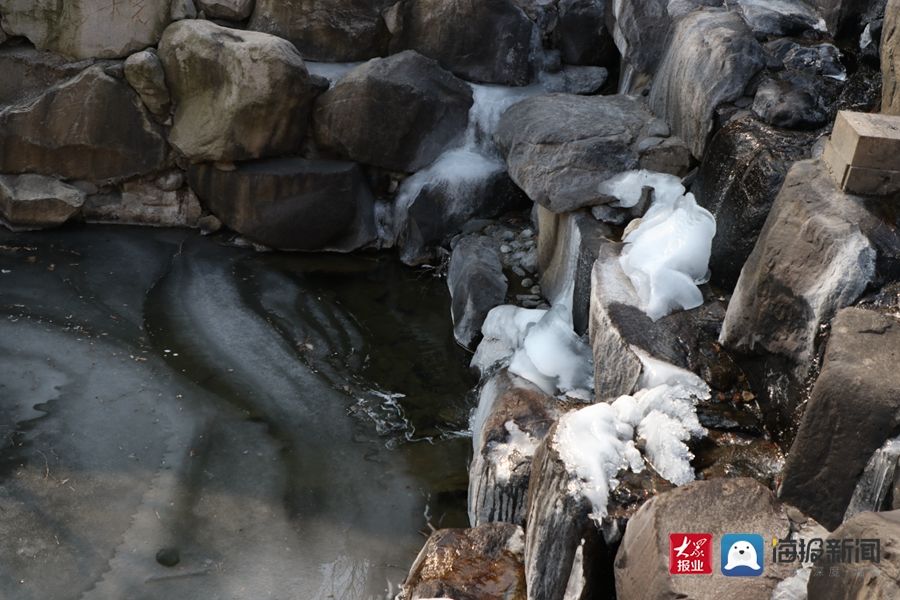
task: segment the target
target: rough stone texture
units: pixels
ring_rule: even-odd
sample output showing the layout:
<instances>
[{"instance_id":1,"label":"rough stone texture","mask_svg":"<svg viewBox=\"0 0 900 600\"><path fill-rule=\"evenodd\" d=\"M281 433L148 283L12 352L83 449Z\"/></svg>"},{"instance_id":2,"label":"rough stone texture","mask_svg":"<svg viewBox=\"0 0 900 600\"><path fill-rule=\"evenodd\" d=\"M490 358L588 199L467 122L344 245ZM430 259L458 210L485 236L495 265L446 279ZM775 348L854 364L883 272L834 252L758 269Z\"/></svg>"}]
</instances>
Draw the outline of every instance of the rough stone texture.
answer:
<instances>
[{"instance_id":1,"label":"rough stone texture","mask_svg":"<svg viewBox=\"0 0 900 600\"><path fill-rule=\"evenodd\" d=\"M638 87L643 76L651 75L655 72L664 52L671 23L667 10L667 0L650 0L639 2L628 0L613 0L608 3L607 23L623 61L623 91L630 91Z\"/></svg>"},{"instance_id":2,"label":"rough stone texture","mask_svg":"<svg viewBox=\"0 0 900 600\"><path fill-rule=\"evenodd\" d=\"M757 91L752 108L753 112L763 121L773 126L788 129L813 129L823 126L829 119L825 104L813 78L796 74L788 73L776 78L768 78L761 83Z\"/></svg>"},{"instance_id":3,"label":"rough stone texture","mask_svg":"<svg viewBox=\"0 0 900 600\"><path fill-rule=\"evenodd\" d=\"M197 4L201 10L203 10L207 18L221 19L235 21L242 21L250 17L254 7L254 0L198 0Z\"/></svg>"},{"instance_id":4,"label":"rough stone texture","mask_svg":"<svg viewBox=\"0 0 900 600\"><path fill-rule=\"evenodd\" d=\"M358 61L384 55L387 49L390 35L382 14L383 10L393 3L389 0L257 0L250 22L250 28L283 37L294 43L305 58L330 62Z\"/></svg>"},{"instance_id":5,"label":"rough stone texture","mask_svg":"<svg viewBox=\"0 0 900 600\"><path fill-rule=\"evenodd\" d=\"M352 163L332 161L314 161L297 158L283 158L239 163L233 171L221 171L210 165L196 165L189 170L189 183L205 206L230 228L263 245L286 250L328 250L349 251L363 247L375 240L374 201L360 169Z\"/></svg>"},{"instance_id":6,"label":"rough stone texture","mask_svg":"<svg viewBox=\"0 0 900 600\"><path fill-rule=\"evenodd\" d=\"M553 73L546 72L541 74L541 86L549 92L590 95L598 93L605 84L608 78L607 68L594 66L578 66L564 65L560 71Z\"/></svg>"},{"instance_id":7,"label":"rough stone texture","mask_svg":"<svg viewBox=\"0 0 900 600\"><path fill-rule=\"evenodd\" d=\"M98 66L87 69L75 77L49 89L32 101L0 109L0 173L34 173L94 181L122 179L159 170L168 162L168 148L162 130L154 123L136 93L123 81L110 77Z\"/></svg>"},{"instance_id":8,"label":"rough stone texture","mask_svg":"<svg viewBox=\"0 0 900 600\"><path fill-rule=\"evenodd\" d=\"M848 27L857 27L861 30L864 23L890 12L885 10L885 0L809 0L810 4L816 7L824 19L829 32L835 34Z\"/></svg>"},{"instance_id":9,"label":"rough stone texture","mask_svg":"<svg viewBox=\"0 0 900 600\"><path fill-rule=\"evenodd\" d=\"M4 73L0 80L0 105L22 103L42 93L51 86L77 75L92 64L91 60L72 62L52 53L40 51L26 45L8 45L0 49L0 73Z\"/></svg>"},{"instance_id":10,"label":"rough stone texture","mask_svg":"<svg viewBox=\"0 0 900 600\"><path fill-rule=\"evenodd\" d=\"M522 529L515 525L504 523L482 525L472 529L445 529L434 532L430 537L414 562L398 596L398 600L412 600L442 598L453 598L457 600L525 600L525 585L522 566Z\"/></svg>"},{"instance_id":11,"label":"rough stone texture","mask_svg":"<svg viewBox=\"0 0 900 600\"><path fill-rule=\"evenodd\" d=\"M195 194L188 188L166 191L151 183L141 182L126 182L119 191L92 195L87 198L82 211L83 216L86 222L140 225L167 227L196 227L202 212L200 204Z\"/></svg>"},{"instance_id":12,"label":"rough stone texture","mask_svg":"<svg viewBox=\"0 0 900 600\"><path fill-rule=\"evenodd\" d=\"M611 35L606 27L606 3L602 0L560 0L558 8L558 22L554 31L556 46L560 51L563 62L570 65L595 65L612 66L618 58L618 53Z\"/></svg>"},{"instance_id":13,"label":"rough stone texture","mask_svg":"<svg viewBox=\"0 0 900 600\"><path fill-rule=\"evenodd\" d=\"M510 176L532 200L553 212L561 213L610 201L596 190L602 182L623 171L638 168L640 163L640 143L657 125L639 100L625 96L595 96L591 97L552 94L532 97L516 104L506 111L500 121L494 138L506 159Z\"/></svg>"},{"instance_id":14,"label":"rough stone texture","mask_svg":"<svg viewBox=\"0 0 900 600\"><path fill-rule=\"evenodd\" d=\"M833 565L837 572L832 574L832 563L818 563L823 567L819 572L813 571L808 586L808 598L818 600L890 600L900 597L900 510L880 513L863 513L843 524L828 537L833 540L880 539L880 562L863 561L857 562L846 561Z\"/></svg>"},{"instance_id":15,"label":"rough stone texture","mask_svg":"<svg viewBox=\"0 0 900 600\"><path fill-rule=\"evenodd\" d=\"M709 137L713 130L715 111L720 105L734 101L743 96L750 81L765 65L764 51L742 19L737 14L708 9L693 12L680 20L674 29L673 37L654 81L650 97L650 106L657 115L667 120L674 132L686 142L696 157L702 157Z\"/></svg>"},{"instance_id":16,"label":"rough stone texture","mask_svg":"<svg viewBox=\"0 0 900 600\"><path fill-rule=\"evenodd\" d=\"M830 529L841 523L857 482L872 454L888 440L900 434L900 373L896 367L900 358L900 320L874 311L849 308L839 312L833 323L822 370L816 382L786 463L780 495L783 499L796 505Z\"/></svg>"},{"instance_id":17,"label":"rough stone texture","mask_svg":"<svg viewBox=\"0 0 900 600\"><path fill-rule=\"evenodd\" d=\"M431 60L410 50L384 59L376 59L359 66L341 79L317 101L314 119L316 138L322 148L345 158L395 171L414 172L434 161L449 144L461 136L468 122L468 112L473 102L471 88Z\"/></svg>"},{"instance_id":18,"label":"rough stone texture","mask_svg":"<svg viewBox=\"0 0 900 600\"><path fill-rule=\"evenodd\" d=\"M123 58L136 51L156 44L171 18L170 0L43 0L0 0L0 24L7 33L26 37L39 49L48 50L74 58Z\"/></svg>"},{"instance_id":19,"label":"rough stone texture","mask_svg":"<svg viewBox=\"0 0 900 600\"><path fill-rule=\"evenodd\" d=\"M755 33L761 36L778 36L799 35L808 30L825 29L825 23L814 8L802 0L793 0L789 2L772 2L772 0L736 0L736 5L747 23Z\"/></svg>"},{"instance_id":20,"label":"rough stone texture","mask_svg":"<svg viewBox=\"0 0 900 600\"><path fill-rule=\"evenodd\" d=\"M481 334L481 328L489 310L506 302L507 280L504 274L499 249L495 241L488 237L472 235L464 237L457 241L453 248L447 275L447 282L451 298L451 313L456 341L463 346L473 350Z\"/></svg>"},{"instance_id":21,"label":"rough stone texture","mask_svg":"<svg viewBox=\"0 0 900 600\"><path fill-rule=\"evenodd\" d=\"M713 282L728 290L734 289L744 263L751 253L789 168L795 161L807 158L813 141L812 134L779 131L748 117L731 122L720 130L711 140L692 190L699 204L711 212L716 219L717 233L713 241L710 265Z\"/></svg>"},{"instance_id":22,"label":"rough stone texture","mask_svg":"<svg viewBox=\"0 0 900 600\"><path fill-rule=\"evenodd\" d=\"M885 15L882 33L881 55L883 79L882 112L896 115L900 115L900 0L889 0Z\"/></svg>"},{"instance_id":23,"label":"rough stone texture","mask_svg":"<svg viewBox=\"0 0 900 600\"><path fill-rule=\"evenodd\" d=\"M392 49L411 49L436 60L445 68L469 81L510 85L526 85L532 77L531 54L535 25L512 0L402 0L393 8Z\"/></svg>"},{"instance_id":24,"label":"rough stone texture","mask_svg":"<svg viewBox=\"0 0 900 600\"><path fill-rule=\"evenodd\" d=\"M714 573L719 573L720 542L723 534L738 532L758 532L770 541L772 537L786 539L792 528L784 506L778 503L771 492L753 479L737 478L693 482L651 499L639 509L629 522L615 560L616 591L618 600L640 600L650 598L726 598L738 600L769 600L778 582L791 575L797 565L773 564L766 556L764 574L757 577L683 576L674 577L669 574L670 532L705 532L713 535L712 557Z\"/></svg>"},{"instance_id":25,"label":"rough stone texture","mask_svg":"<svg viewBox=\"0 0 900 600\"><path fill-rule=\"evenodd\" d=\"M124 64L124 72L126 79L139 95L149 111L159 118L165 119L169 114L171 107L171 100L165 79L165 73L161 62L157 54L151 51L141 51L128 57Z\"/></svg>"},{"instance_id":26,"label":"rough stone texture","mask_svg":"<svg viewBox=\"0 0 900 600\"><path fill-rule=\"evenodd\" d=\"M640 169L672 174L681 177L686 176L694 163L691 151L679 137L662 138L654 137L643 140L639 148L641 154L640 163Z\"/></svg>"},{"instance_id":27,"label":"rough stone texture","mask_svg":"<svg viewBox=\"0 0 900 600\"><path fill-rule=\"evenodd\" d=\"M169 135L169 142L193 162L243 160L277 155L297 151L304 137L313 100L327 86L325 82L311 76L294 46L285 40L267 34L224 28L207 21L186 20L173 23L164 33L159 50L170 92L176 105L173 127Z\"/></svg>"},{"instance_id":28,"label":"rough stone texture","mask_svg":"<svg viewBox=\"0 0 900 600\"><path fill-rule=\"evenodd\" d=\"M559 416L557 401L526 380L501 370L483 384L473 422L473 442L474 456L469 468L469 489L468 508L470 525L474 526L491 522L506 522L524 525L528 501L528 490L535 447L525 447L511 443L511 422L521 432L527 434L534 446L545 437L551 425Z\"/></svg>"},{"instance_id":29,"label":"rough stone texture","mask_svg":"<svg viewBox=\"0 0 900 600\"><path fill-rule=\"evenodd\" d=\"M18 176L8 176L0 175L0 223L14 231L48 228L60 225L77 213L84 203L85 195L81 190L52 178L39 175L26 174Z\"/></svg>"}]
</instances>

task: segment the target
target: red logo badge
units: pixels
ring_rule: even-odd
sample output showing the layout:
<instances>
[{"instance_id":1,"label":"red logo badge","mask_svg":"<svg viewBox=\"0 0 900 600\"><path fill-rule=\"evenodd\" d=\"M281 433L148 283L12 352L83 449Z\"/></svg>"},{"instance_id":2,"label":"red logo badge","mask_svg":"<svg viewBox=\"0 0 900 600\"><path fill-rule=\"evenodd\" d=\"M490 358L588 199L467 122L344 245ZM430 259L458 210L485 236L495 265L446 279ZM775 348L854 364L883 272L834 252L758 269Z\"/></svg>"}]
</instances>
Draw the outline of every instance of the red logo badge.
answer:
<instances>
[{"instance_id":1,"label":"red logo badge","mask_svg":"<svg viewBox=\"0 0 900 600\"><path fill-rule=\"evenodd\" d=\"M704 533L674 533L669 535L670 543L669 561L670 574L680 575L712 574L712 535Z\"/></svg>"}]
</instances>

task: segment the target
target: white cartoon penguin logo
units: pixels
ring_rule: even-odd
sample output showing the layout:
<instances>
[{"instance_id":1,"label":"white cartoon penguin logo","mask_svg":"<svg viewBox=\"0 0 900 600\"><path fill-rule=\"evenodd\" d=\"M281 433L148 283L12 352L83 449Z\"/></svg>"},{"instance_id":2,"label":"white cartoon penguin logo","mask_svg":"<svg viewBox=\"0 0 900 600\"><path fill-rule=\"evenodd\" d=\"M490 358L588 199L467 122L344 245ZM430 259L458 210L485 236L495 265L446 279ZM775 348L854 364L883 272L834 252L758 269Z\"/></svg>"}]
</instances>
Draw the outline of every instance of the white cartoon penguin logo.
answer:
<instances>
[{"instance_id":1,"label":"white cartoon penguin logo","mask_svg":"<svg viewBox=\"0 0 900 600\"><path fill-rule=\"evenodd\" d=\"M748 567L756 571L761 569L756 549L751 543L745 540L738 540L731 545L727 554L727 561L722 570L730 571L738 567Z\"/></svg>"}]
</instances>

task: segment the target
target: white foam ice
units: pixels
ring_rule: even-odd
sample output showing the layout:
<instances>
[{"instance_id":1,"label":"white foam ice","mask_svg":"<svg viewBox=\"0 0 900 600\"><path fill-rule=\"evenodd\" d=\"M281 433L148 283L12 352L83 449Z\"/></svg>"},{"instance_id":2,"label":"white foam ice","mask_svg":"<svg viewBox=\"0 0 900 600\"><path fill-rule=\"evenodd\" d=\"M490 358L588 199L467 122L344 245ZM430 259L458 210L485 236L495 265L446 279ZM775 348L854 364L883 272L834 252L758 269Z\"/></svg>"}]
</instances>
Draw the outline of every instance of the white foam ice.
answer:
<instances>
[{"instance_id":1,"label":"white foam ice","mask_svg":"<svg viewBox=\"0 0 900 600\"><path fill-rule=\"evenodd\" d=\"M497 482L502 484L509 482L516 467L533 456L541 440L533 437L527 432L521 430L512 419L503 424L508 433L507 442L490 442L489 447L489 463L495 467L495 475Z\"/></svg>"}]
</instances>

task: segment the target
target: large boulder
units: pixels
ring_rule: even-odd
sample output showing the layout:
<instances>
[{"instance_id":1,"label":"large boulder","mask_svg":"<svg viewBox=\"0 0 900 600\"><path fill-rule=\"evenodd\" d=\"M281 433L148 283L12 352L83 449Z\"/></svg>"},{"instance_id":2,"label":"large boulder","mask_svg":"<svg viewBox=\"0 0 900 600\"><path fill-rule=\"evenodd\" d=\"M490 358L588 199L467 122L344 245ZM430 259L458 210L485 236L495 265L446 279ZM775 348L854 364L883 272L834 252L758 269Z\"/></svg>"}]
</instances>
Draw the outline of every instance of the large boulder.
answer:
<instances>
[{"instance_id":1,"label":"large boulder","mask_svg":"<svg viewBox=\"0 0 900 600\"><path fill-rule=\"evenodd\" d=\"M172 24L165 32L159 46L159 54L175 107L174 123L169 135L170 143L193 162L245 160L294 152L299 150L308 126L308 119L314 98L328 86L325 82L310 75L300 55L290 42L268 34L230 29L203 20L184 20Z\"/></svg>"},{"instance_id":2,"label":"large boulder","mask_svg":"<svg viewBox=\"0 0 900 600\"><path fill-rule=\"evenodd\" d=\"M374 59L351 71L320 97L316 105L314 120L317 141L323 149L345 158L399 172L414 172L432 163L451 143L460 138L468 122L468 113L473 101L471 88L433 61L411 50L382 59Z\"/></svg>"},{"instance_id":3,"label":"large boulder","mask_svg":"<svg viewBox=\"0 0 900 600\"><path fill-rule=\"evenodd\" d=\"M38 49L47 50L73 58L123 58L134 52L156 44L171 19L170 6L172 0L67 0L63 2L56 0L0 0L0 24L8 34L27 37Z\"/></svg>"},{"instance_id":4,"label":"large boulder","mask_svg":"<svg viewBox=\"0 0 900 600\"><path fill-rule=\"evenodd\" d=\"M161 120L167 119L171 108L171 99L165 79L165 73L161 61L156 53L149 50L145 50L129 56L124 63L124 74L126 79L139 95L149 111Z\"/></svg>"},{"instance_id":5,"label":"large boulder","mask_svg":"<svg viewBox=\"0 0 900 600\"><path fill-rule=\"evenodd\" d=\"M831 529L841 523L857 483L870 458L887 440L900 434L900 399L897 395L900 379L896 365L900 359L900 320L877 311L849 308L839 312L833 323L822 370L815 384L785 466L780 494L781 498L796 505Z\"/></svg>"},{"instance_id":6,"label":"large boulder","mask_svg":"<svg viewBox=\"0 0 900 600\"><path fill-rule=\"evenodd\" d=\"M159 170L167 164L169 151L162 129L154 122L136 93L124 81L108 76L99 65L87 69L71 79L49 88L37 98L0 109L0 173L37 173L71 179L97 181L122 179Z\"/></svg>"},{"instance_id":7,"label":"large boulder","mask_svg":"<svg viewBox=\"0 0 900 600\"><path fill-rule=\"evenodd\" d=\"M85 195L81 190L46 176L26 174L18 176L10 176L0 175L0 223L14 231L48 228L60 225L77 213L84 203Z\"/></svg>"},{"instance_id":8,"label":"large boulder","mask_svg":"<svg viewBox=\"0 0 900 600\"><path fill-rule=\"evenodd\" d=\"M383 55L388 47L389 33L382 15L382 10L393 3L389 0L257 0L249 25L251 29L270 33L291 41L306 59L331 62L358 61Z\"/></svg>"},{"instance_id":9,"label":"large boulder","mask_svg":"<svg viewBox=\"0 0 900 600\"><path fill-rule=\"evenodd\" d=\"M469 81L510 85L524 85L530 82L533 70L531 62L535 25L513 0L482 0L478 2L467 0L402 0L391 9L392 49L411 49L436 60L445 68Z\"/></svg>"},{"instance_id":10,"label":"large boulder","mask_svg":"<svg viewBox=\"0 0 900 600\"><path fill-rule=\"evenodd\" d=\"M883 78L883 93L882 112L889 114L900 115L900 0L890 0L885 15L882 33L881 55Z\"/></svg>"},{"instance_id":11,"label":"large boulder","mask_svg":"<svg viewBox=\"0 0 900 600\"><path fill-rule=\"evenodd\" d=\"M486 236L470 235L459 239L453 247L447 277L447 282L451 298L451 314L456 341L463 346L473 350L481 334L481 328L487 315L491 309L504 303L508 287L501 260L498 244L492 239Z\"/></svg>"},{"instance_id":12,"label":"large boulder","mask_svg":"<svg viewBox=\"0 0 900 600\"><path fill-rule=\"evenodd\" d=\"M4 73L0 80L0 106L10 104L19 104L44 92L50 87L75 76L94 63L90 60L70 61L53 53L37 50L27 45L8 45L0 48L0 73Z\"/></svg>"},{"instance_id":13,"label":"large boulder","mask_svg":"<svg viewBox=\"0 0 900 600\"><path fill-rule=\"evenodd\" d=\"M375 240L374 201L361 170L353 163L333 161L315 161L298 158L283 158L240 163L233 171L220 170L209 164L191 166L188 181L206 207L227 226L259 244L287 250L328 250L350 251L367 245Z\"/></svg>"},{"instance_id":14,"label":"large boulder","mask_svg":"<svg viewBox=\"0 0 900 600\"><path fill-rule=\"evenodd\" d=\"M743 97L751 81L766 64L764 50L739 15L719 10L706 9L693 12L681 19L676 25L665 56L660 65L650 95L650 106L657 115L667 120L676 135L683 139L698 158L703 156L709 136L713 131L716 110L722 105Z\"/></svg>"},{"instance_id":15,"label":"large boulder","mask_svg":"<svg viewBox=\"0 0 900 600\"><path fill-rule=\"evenodd\" d=\"M669 131L664 123L654 120L640 100L625 96L580 96L549 94L529 98L516 104L503 113L494 137L507 162L509 173L513 180L535 202L557 214L612 201L598 191L599 185L615 175L641 166L642 149L651 150L640 143L650 137L666 137Z\"/></svg>"}]
</instances>

